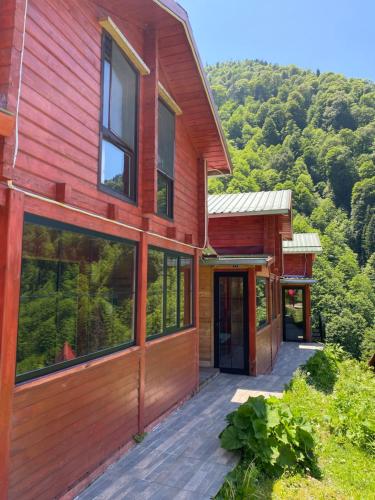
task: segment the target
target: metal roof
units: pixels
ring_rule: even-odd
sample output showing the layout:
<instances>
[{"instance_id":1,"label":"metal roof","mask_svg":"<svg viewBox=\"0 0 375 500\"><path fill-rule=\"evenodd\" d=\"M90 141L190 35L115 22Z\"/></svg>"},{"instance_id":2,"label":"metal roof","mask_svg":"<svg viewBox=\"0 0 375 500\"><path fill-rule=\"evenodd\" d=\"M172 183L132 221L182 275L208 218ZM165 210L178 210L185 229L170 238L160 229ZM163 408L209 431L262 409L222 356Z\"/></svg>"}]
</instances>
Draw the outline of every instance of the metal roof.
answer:
<instances>
[{"instance_id":1,"label":"metal roof","mask_svg":"<svg viewBox=\"0 0 375 500\"><path fill-rule=\"evenodd\" d=\"M270 264L273 260L272 256L262 255L242 255L238 256L235 255L231 256L205 257L202 260L202 264L207 266L228 265L245 265L249 266L262 265L266 265Z\"/></svg>"},{"instance_id":2,"label":"metal roof","mask_svg":"<svg viewBox=\"0 0 375 500\"><path fill-rule=\"evenodd\" d=\"M318 233L294 233L292 241L283 241L283 254L308 253L320 253L323 251Z\"/></svg>"},{"instance_id":3,"label":"metal roof","mask_svg":"<svg viewBox=\"0 0 375 500\"><path fill-rule=\"evenodd\" d=\"M312 278L296 277L283 277L279 280L281 284L290 285L303 285L310 284L310 285L314 284L318 281Z\"/></svg>"},{"instance_id":4,"label":"metal roof","mask_svg":"<svg viewBox=\"0 0 375 500\"><path fill-rule=\"evenodd\" d=\"M208 212L210 217L214 217L236 215L259 215L288 214L291 209L291 204L292 194L291 190L282 190L278 191L256 192L229 194L208 195Z\"/></svg>"}]
</instances>

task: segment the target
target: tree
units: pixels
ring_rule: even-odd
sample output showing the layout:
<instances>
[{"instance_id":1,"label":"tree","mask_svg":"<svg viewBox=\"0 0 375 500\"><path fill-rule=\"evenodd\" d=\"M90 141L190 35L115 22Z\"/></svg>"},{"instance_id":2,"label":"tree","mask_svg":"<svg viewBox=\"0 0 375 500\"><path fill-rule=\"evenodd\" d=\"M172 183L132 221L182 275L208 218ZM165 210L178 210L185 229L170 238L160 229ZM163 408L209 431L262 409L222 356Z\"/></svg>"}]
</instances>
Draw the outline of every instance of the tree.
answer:
<instances>
[{"instance_id":1,"label":"tree","mask_svg":"<svg viewBox=\"0 0 375 500\"><path fill-rule=\"evenodd\" d=\"M275 145L279 143L280 141L280 136L275 123L273 119L271 117L267 117L262 128L262 134L264 143L266 146Z\"/></svg>"},{"instance_id":2,"label":"tree","mask_svg":"<svg viewBox=\"0 0 375 500\"><path fill-rule=\"evenodd\" d=\"M354 357L358 359L361 357L361 351L364 334L366 327L366 323L360 314L352 314L349 309L345 309L338 315L331 318L326 327L326 341L328 342L335 343L342 346L345 351L346 351Z\"/></svg>"},{"instance_id":3,"label":"tree","mask_svg":"<svg viewBox=\"0 0 375 500\"><path fill-rule=\"evenodd\" d=\"M327 168L328 176L334 195L335 201L338 206L350 211L351 196L353 187L357 179L357 175L355 169L354 164L350 150L346 147L341 146L337 146L330 149L326 154L325 161Z\"/></svg>"}]
</instances>

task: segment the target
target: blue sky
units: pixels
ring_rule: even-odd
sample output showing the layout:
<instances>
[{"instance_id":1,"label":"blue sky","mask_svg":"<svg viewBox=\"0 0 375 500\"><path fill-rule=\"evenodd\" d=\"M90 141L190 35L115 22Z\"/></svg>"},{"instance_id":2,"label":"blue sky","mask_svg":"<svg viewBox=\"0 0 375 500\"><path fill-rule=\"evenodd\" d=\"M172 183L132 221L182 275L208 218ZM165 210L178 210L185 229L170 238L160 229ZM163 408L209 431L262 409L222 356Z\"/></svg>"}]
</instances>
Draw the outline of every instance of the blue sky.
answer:
<instances>
[{"instance_id":1,"label":"blue sky","mask_svg":"<svg viewBox=\"0 0 375 500\"><path fill-rule=\"evenodd\" d=\"M339 72L351 77L369 78L375 81L375 0L177 0L188 12L203 62L208 63L234 59L255 58L281 64L293 64L314 70Z\"/></svg>"}]
</instances>

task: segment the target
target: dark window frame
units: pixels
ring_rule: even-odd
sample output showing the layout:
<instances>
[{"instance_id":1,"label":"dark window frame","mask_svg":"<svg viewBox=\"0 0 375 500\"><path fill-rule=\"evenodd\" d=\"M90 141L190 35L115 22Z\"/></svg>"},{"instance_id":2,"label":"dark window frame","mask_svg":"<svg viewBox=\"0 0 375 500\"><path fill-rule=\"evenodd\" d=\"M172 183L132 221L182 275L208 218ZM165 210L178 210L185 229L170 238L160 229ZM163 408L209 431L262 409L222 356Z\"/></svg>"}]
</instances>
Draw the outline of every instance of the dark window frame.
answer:
<instances>
[{"instance_id":1,"label":"dark window frame","mask_svg":"<svg viewBox=\"0 0 375 500\"><path fill-rule=\"evenodd\" d=\"M155 201L157 202L156 213L157 215L170 221L174 221L174 193L175 171L176 135L176 114L168 105L164 100L159 97L158 102L158 121L159 119L159 106L161 105L165 107L173 117L174 123L174 130L173 153L173 173L172 177L159 168L159 161L157 161L157 183L156 190L158 195L158 186L159 176L166 182L167 186L167 212L166 214L159 211L158 203L158 199Z\"/></svg>"},{"instance_id":2,"label":"dark window frame","mask_svg":"<svg viewBox=\"0 0 375 500\"><path fill-rule=\"evenodd\" d=\"M99 148L99 157L98 161L99 165L97 179L98 185L98 189L103 192L121 200L136 206L138 205L138 160L139 138L139 114L140 76L139 72L110 34L103 30L102 36L101 59L101 96L100 119ZM136 75L135 112L134 151L120 138L109 129L103 125L104 96L105 94L104 89L105 71L104 73L105 61L109 62L111 68L112 63L106 54L106 40L110 40L112 44L116 44L125 59L129 65L134 71ZM133 165L131 173L134 178L132 187L134 194L133 198L119 192L105 185L102 181L102 160L103 142L104 140L112 144L130 157ZM111 74L110 76L109 102L111 98ZM108 110L109 124L110 122L110 104Z\"/></svg>"},{"instance_id":3,"label":"dark window frame","mask_svg":"<svg viewBox=\"0 0 375 500\"><path fill-rule=\"evenodd\" d=\"M151 245L147 249L160 252L164 254L163 267L163 316L162 321L163 327L163 331L155 334L147 335L147 325L146 328L146 342L151 341L158 338L174 334L189 329L194 328L195 324L195 318L194 309L196 297L195 296L195 290L194 286L195 284L194 261L195 257L193 255L175 251L167 250L163 248ZM191 303L191 323L183 326L179 326L181 317L180 291L180 260L186 258L191 259L192 268L191 277L191 289L190 293ZM167 281L167 261L168 257L177 258L177 312L176 325L168 328L165 326L166 322L166 309L167 287L166 285ZM146 326L147 324L147 312L146 314Z\"/></svg>"},{"instance_id":4,"label":"dark window frame","mask_svg":"<svg viewBox=\"0 0 375 500\"><path fill-rule=\"evenodd\" d=\"M256 331L258 332L262 330L264 328L270 325L271 321L270 316L270 281L268 277L262 276L257 276L256 279L256 285L258 284L258 280L264 282L265 297L266 311L266 321L260 324L258 323L258 319L256 316L256 327L257 325ZM258 305L258 296L256 293L256 315L257 317Z\"/></svg>"},{"instance_id":5,"label":"dark window frame","mask_svg":"<svg viewBox=\"0 0 375 500\"><path fill-rule=\"evenodd\" d=\"M140 254L138 242L128 239L106 234L101 232L84 228L71 224L27 213L24 214L24 223L32 223L59 230L65 230L108 240L120 243L125 243L133 246L135 251L134 284L135 295L134 300L133 338L133 341L122 343L115 346L103 349L68 361L64 361L42 368L23 373L19 375L15 374L15 382L16 384L36 379L42 376L54 373L92 360L99 359L110 354L128 349L137 345L137 332L138 318L137 313L138 309L137 305L138 301L138 274ZM19 295L19 305L21 302L21 292Z\"/></svg>"}]
</instances>

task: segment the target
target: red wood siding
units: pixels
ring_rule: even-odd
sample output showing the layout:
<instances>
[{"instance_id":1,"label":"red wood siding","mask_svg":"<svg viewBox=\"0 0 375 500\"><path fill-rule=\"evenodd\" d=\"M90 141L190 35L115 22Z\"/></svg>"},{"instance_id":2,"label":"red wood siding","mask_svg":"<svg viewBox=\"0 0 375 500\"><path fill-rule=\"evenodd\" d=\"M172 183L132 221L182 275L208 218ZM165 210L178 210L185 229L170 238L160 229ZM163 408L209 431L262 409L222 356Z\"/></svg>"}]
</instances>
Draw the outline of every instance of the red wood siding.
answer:
<instances>
[{"instance_id":1,"label":"red wood siding","mask_svg":"<svg viewBox=\"0 0 375 500\"><path fill-rule=\"evenodd\" d=\"M284 254L284 275L291 275L311 277L312 275L312 254Z\"/></svg>"},{"instance_id":2,"label":"red wood siding","mask_svg":"<svg viewBox=\"0 0 375 500\"><path fill-rule=\"evenodd\" d=\"M157 419L161 414L171 409L179 398L183 395L188 396L193 392L196 382L196 368L198 361L197 357L198 349L198 337L196 329L181 334L177 334L171 337L165 337L147 344L146 351L145 407L145 424L148 425Z\"/></svg>"},{"instance_id":3,"label":"red wood siding","mask_svg":"<svg viewBox=\"0 0 375 500\"><path fill-rule=\"evenodd\" d=\"M139 353L136 348L113 356L63 371L49 377L39 379L33 382L19 386L15 389L12 436L11 471L9 498L14 499L49 499L61 494L87 472L93 469L131 439L138 429L138 375Z\"/></svg>"},{"instance_id":4,"label":"red wood siding","mask_svg":"<svg viewBox=\"0 0 375 500\"><path fill-rule=\"evenodd\" d=\"M264 216L252 216L250 217L242 216L240 217L220 217L209 218L209 240L211 245L220 253L220 248L233 248L233 255L238 248L254 247L255 251L251 253L263 253L264 249Z\"/></svg>"},{"instance_id":5,"label":"red wood siding","mask_svg":"<svg viewBox=\"0 0 375 500\"><path fill-rule=\"evenodd\" d=\"M67 183L71 188L71 204L107 217L109 203L116 205L119 220L142 228L142 200L149 192L147 169L143 171L142 167L149 158L145 148L156 140L148 138L149 131L147 127L139 129L139 159L138 206L121 201L97 189L99 138L101 49L101 29L97 21L99 14L98 7L92 4L69 0L62 2L55 0L45 0L42 5L34 0L29 1L24 61L22 93L20 108L20 146L16 168L12 176L17 185L47 197L56 198L56 183ZM177 227L177 240L184 241L186 233L191 235L194 244L198 242L198 169L197 154L190 140L181 116L176 118L175 204L173 225ZM114 20L124 32L137 51L143 56L144 32L110 13ZM140 108L140 124L145 125L149 115L150 103L143 91L146 77L141 77ZM173 224L154 215L151 231L167 236L167 227ZM107 14L100 9L101 16Z\"/></svg>"}]
</instances>

